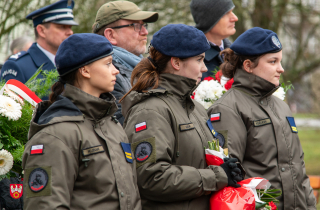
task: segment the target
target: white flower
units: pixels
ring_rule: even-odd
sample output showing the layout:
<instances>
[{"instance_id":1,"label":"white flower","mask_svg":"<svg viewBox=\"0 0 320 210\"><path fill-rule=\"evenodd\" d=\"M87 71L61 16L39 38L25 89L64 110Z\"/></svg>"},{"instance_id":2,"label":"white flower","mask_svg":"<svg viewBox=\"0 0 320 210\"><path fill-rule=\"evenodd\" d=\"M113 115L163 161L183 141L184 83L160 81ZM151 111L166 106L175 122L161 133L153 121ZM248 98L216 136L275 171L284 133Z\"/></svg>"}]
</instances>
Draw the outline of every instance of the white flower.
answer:
<instances>
[{"instance_id":1,"label":"white flower","mask_svg":"<svg viewBox=\"0 0 320 210\"><path fill-rule=\"evenodd\" d=\"M22 108L20 104L16 102L12 99L11 98L6 96L0 95L0 115L1 115L8 118L10 120L18 120L21 116L22 114L21 110Z\"/></svg>"},{"instance_id":2,"label":"white flower","mask_svg":"<svg viewBox=\"0 0 320 210\"><path fill-rule=\"evenodd\" d=\"M282 100L286 99L285 98L285 92L283 88L281 87L277 89L278 90L274 92L273 95L281 99Z\"/></svg>"},{"instance_id":3,"label":"white flower","mask_svg":"<svg viewBox=\"0 0 320 210\"><path fill-rule=\"evenodd\" d=\"M13 165L13 157L10 152L7 151L3 149L1 150L0 151L0 175L3 175L9 172L11 169Z\"/></svg>"},{"instance_id":4,"label":"white flower","mask_svg":"<svg viewBox=\"0 0 320 210\"><path fill-rule=\"evenodd\" d=\"M219 82L214 80L209 80L211 81L203 80L198 87L195 92L194 99L195 100L204 106L205 109L207 109L226 92L226 90Z\"/></svg>"}]
</instances>

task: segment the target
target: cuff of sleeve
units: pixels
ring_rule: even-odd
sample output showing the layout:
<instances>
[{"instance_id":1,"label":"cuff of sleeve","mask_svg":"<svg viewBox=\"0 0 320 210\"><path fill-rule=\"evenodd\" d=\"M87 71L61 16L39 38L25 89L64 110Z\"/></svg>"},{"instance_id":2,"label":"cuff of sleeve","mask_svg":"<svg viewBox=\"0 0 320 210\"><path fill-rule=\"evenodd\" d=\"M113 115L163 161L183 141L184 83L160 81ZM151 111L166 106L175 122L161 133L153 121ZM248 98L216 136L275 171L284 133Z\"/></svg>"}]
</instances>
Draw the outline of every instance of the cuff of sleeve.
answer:
<instances>
[{"instance_id":1,"label":"cuff of sleeve","mask_svg":"<svg viewBox=\"0 0 320 210\"><path fill-rule=\"evenodd\" d=\"M222 168L218 166L209 166L208 169L198 169L199 172L201 176L203 186L203 190L206 191L217 191L227 186L228 182L228 179L226 174Z\"/></svg>"}]
</instances>

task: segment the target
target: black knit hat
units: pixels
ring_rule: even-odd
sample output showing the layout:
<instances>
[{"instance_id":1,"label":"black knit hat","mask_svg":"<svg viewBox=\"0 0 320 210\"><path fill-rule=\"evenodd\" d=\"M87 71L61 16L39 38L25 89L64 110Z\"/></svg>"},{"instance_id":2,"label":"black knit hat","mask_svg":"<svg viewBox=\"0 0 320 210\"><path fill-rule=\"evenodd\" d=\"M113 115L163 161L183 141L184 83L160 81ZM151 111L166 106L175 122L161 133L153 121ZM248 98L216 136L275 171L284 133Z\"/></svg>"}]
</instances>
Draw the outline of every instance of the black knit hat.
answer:
<instances>
[{"instance_id":1,"label":"black knit hat","mask_svg":"<svg viewBox=\"0 0 320 210\"><path fill-rule=\"evenodd\" d=\"M233 0L192 0L190 4L190 7L192 15L196 24L195 28L197 28L205 33L206 33L212 29L224 15L234 8L235 6L232 1Z\"/></svg>"}]
</instances>

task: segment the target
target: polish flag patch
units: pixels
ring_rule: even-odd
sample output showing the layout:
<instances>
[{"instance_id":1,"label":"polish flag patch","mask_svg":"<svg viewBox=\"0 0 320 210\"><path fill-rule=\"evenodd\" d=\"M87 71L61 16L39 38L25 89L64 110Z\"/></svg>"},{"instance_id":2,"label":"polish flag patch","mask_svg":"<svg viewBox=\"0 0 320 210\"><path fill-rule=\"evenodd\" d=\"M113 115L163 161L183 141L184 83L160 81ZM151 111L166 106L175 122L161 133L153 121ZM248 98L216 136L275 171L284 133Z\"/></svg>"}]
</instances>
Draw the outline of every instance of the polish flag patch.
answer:
<instances>
[{"instance_id":1,"label":"polish flag patch","mask_svg":"<svg viewBox=\"0 0 320 210\"><path fill-rule=\"evenodd\" d=\"M221 113L213 113L215 114L211 114L210 118L211 122L220 121L221 115Z\"/></svg>"},{"instance_id":2,"label":"polish flag patch","mask_svg":"<svg viewBox=\"0 0 320 210\"><path fill-rule=\"evenodd\" d=\"M32 155L43 154L43 147L45 146L41 145L32 145L30 154Z\"/></svg>"},{"instance_id":3,"label":"polish flag patch","mask_svg":"<svg viewBox=\"0 0 320 210\"><path fill-rule=\"evenodd\" d=\"M135 131L138 132L143 131L141 130L146 130L147 128L146 122L142 122L135 125Z\"/></svg>"}]
</instances>

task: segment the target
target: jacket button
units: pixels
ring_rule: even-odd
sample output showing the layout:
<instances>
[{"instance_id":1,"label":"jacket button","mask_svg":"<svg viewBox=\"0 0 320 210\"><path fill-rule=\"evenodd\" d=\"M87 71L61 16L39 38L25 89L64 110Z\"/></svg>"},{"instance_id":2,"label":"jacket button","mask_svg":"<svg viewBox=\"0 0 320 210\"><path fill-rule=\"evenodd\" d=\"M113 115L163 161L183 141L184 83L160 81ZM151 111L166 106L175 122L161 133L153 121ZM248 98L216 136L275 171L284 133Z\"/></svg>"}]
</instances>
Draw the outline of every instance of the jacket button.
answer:
<instances>
[{"instance_id":1,"label":"jacket button","mask_svg":"<svg viewBox=\"0 0 320 210\"><path fill-rule=\"evenodd\" d=\"M124 198L124 193L123 192L120 193L122 198L123 196Z\"/></svg>"},{"instance_id":2,"label":"jacket button","mask_svg":"<svg viewBox=\"0 0 320 210\"><path fill-rule=\"evenodd\" d=\"M261 101L260 104L263 104L263 101Z\"/></svg>"},{"instance_id":3,"label":"jacket button","mask_svg":"<svg viewBox=\"0 0 320 210\"><path fill-rule=\"evenodd\" d=\"M285 168L282 168L281 171L284 172L285 170Z\"/></svg>"}]
</instances>

